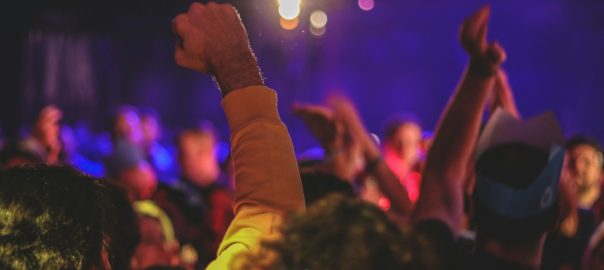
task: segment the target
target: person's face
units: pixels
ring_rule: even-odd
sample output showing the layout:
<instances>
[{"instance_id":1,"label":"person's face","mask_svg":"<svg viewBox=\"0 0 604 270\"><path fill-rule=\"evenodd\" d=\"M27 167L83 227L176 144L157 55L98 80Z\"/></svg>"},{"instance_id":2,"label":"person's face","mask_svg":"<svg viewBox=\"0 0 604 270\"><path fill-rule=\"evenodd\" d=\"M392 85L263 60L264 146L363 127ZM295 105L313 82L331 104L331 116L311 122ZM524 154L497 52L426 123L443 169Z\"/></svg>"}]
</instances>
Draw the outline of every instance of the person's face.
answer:
<instances>
[{"instance_id":1,"label":"person's face","mask_svg":"<svg viewBox=\"0 0 604 270\"><path fill-rule=\"evenodd\" d=\"M220 169L217 161L215 155L216 148L213 136L194 137L192 136L184 136L179 143L179 160L184 176L199 186L206 186L214 182L218 177L220 173Z\"/></svg>"},{"instance_id":2,"label":"person's face","mask_svg":"<svg viewBox=\"0 0 604 270\"><path fill-rule=\"evenodd\" d=\"M133 111L126 110L121 112L118 116L117 121L115 124L115 131L118 136L123 137L132 142L137 144L141 142L143 138L141 123L141 121L137 113Z\"/></svg>"},{"instance_id":3,"label":"person's face","mask_svg":"<svg viewBox=\"0 0 604 270\"><path fill-rule=\"evenodd\" d=\"M601 153L597 152L594 148L588 145L579 145L567 151L567 154L565 168L569 175L571 182L575 187L579 195L580 196L594 189L599 188L602 174L602 158Z\"/></svg>"},{"instance_id":4,"label":"person's face","mask_svg":"<svg viewBox=\"0 0 604 270\"><path fill-rule=\"evenodd\" d=\"M421 134L421 128L417 124L411 123L407 123L400 126L395 135L391 140L390 144L395 150L401 158L411 163L415 162L419 159L419 155L420 151L422 139Z\"/></svg>"},{"instance_id":5,"label":"person's face","mask_svg":"<svg viewBox=\"0 0 604 270\"><path fill-rule=\"evenodd\" d=\"M141 238L139 243L132 258L131 265L133 269L144 269L148 267L156 265L165 266L174 266L178 264L178 258L177 254L178 248L177 246L172 246L166 243L166 239L159 221L155 218L144 216L139 216L138 220L140 235Z\"/></svg>"},{"instance_id":6,"label":"person's face","mask_svg":"<svg viewBox=\"0 0 604 270\"><path fill-rule=\"evenodd\" d=\"M147 164L141 164L137 166L127 169L120 173L119 180L121 184L125 187L128 193L129 199L132 201L149 199L153 194L157 187L157 181L156 176L152 168Z\"/></svg>"},{"instance_id":7,"label":"person's face","mask_svg":"<svg viewBox=\"0 0 604 270\"><path fill-rule=\"evenodd\" d=\"M155 141L158 140L161 135L161 132L160 127L158 121L155 117L147 115L141 118L141 125L142 129L143 139L146 143L150 143Z\"/></svg>"}]
</instances>

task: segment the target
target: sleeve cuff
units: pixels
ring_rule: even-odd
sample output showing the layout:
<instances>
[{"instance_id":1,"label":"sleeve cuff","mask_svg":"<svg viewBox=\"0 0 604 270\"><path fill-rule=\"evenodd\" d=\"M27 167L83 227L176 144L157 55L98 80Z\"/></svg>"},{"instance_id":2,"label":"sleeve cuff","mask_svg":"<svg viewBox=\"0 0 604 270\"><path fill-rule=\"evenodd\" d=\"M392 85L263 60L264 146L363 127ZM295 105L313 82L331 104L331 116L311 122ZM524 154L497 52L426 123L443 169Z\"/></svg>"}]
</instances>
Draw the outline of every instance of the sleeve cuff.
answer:
<instances>
[{"instance_id":1,"label":"sleeve cuff","mask_svg":"<svg viewBox=\"0 0 604 270\"><path fill-rule=\"evenodd\" d=\"M278 113L277 104L277 96L275 91L264 86L249 86L232 92L223 98L221 104L225 112L231 132L234 132L240 129L250 122L259 120L280 123L281 121Z\"/></svg>"}]
</instances>

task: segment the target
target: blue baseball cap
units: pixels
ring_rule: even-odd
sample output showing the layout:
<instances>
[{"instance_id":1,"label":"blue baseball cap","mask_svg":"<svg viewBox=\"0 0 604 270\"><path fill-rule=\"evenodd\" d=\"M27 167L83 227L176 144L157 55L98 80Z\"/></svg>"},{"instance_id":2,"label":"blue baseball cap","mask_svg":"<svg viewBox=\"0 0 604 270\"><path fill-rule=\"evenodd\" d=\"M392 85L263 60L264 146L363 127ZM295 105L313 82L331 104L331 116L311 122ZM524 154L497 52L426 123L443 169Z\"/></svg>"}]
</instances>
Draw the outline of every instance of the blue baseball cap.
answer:
<instances>
[{"instance_id":1,"label":"blue baseball cap","mask_svg":"<svg viewBox=\"0 0 604 270\"><path fill-rule=\"evenodd\" d=\"M486 151L494 147L509 144L518 143L530 146L541 150L548 154L548 161L537 177L530 185L524 188L511 187L477 172L476 177L475 193L480 203L501 217L517 219L536 216L550 209L559 199L559 182L564 158L563 141L563 135L554 114L550 112L542 114L524 121L519 120L502 110L497 110L486 125L476 145L475 160L479 159Z\"/></svg>"}]
</instances>

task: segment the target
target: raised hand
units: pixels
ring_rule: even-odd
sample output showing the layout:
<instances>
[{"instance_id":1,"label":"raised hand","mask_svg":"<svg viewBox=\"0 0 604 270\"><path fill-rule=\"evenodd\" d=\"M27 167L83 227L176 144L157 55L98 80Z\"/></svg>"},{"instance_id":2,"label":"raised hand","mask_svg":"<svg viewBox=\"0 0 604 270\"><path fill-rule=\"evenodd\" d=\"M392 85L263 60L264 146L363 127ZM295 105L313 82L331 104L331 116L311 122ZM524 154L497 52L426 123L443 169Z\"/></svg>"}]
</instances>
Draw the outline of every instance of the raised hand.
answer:
<instances>
[{"instance_id":1,"label":"raised hand","mask_svg":"<svg viewBox=\"0 0 604 270\"><path fill-rule=\"evenodd\" d=\"M336 121L342 123L350 134L354 141L358 142L361 146L366 159L374 159L380 155L380 151L366 129L353 103L345 97L341 95L333 95L327 100L334 113Z\"/></svg>"},{"instance_id":2,"label":"raised hand","mask_svg":"<svg viewBox=\"0 0 604 270\"><path fill-rule=\"evenodd\" d=\"M474 147L477 140L481 124L483 111L490 95L501 63L505 60L505 51L496 43L487 43L487 26L491 8L487 6L480 9L466 20L462 25L460 33L460 42L470 57L470 61L458 87L441 116L435 135L432 146L429 151L422 177L421 193L412 217L415 222L432 219L437 219L446 223L455 235L461 231L460 225L464 216L463 209L463 198L464 186L468 175L466 171L471 165Z\"/></svg>"},{"instance_id":3,"label":"raised hand","mask_svg":"<svg viewBox=\"0 0 604 270\"><path fill-rule=\"evenodd\" d=\"M333 95L327 100L334 113L334 117L337 121L342 123L344 127L351 136L351 140L356 142L366 162L366 173L370 174L376 179L381 192L390 200L393 213L403 220L407 219L411 212L412 206L406 189L400 183L398 179L383 161L381 157L381 151L367 130L352 101L341 95Z\"/></svg>"},{"instance_id":4,"label":"raised hand","mask_svg":"<svg viewBox=\"0 0 604 270\"><path fill-rule=\"evenodd\" d=\"M246 31L237 12L234 7L228 4L217 4L212 2L207 4L193 3L187 12L177 15L173 21L173 31L179 36L180 40L175 49L174 57L177 64L183 67L214 75L224 96L232 90L254 85L264 85L263 80L251 49Z\"/></svg>"},{"instance_id":5,"label":"raised hand","mask_svg":"<svg viewBox=\"0 0 604 270\"><path fill-rule=\"evenodd\" d=\"M329 152L334 150L337 146L336 140L338 132L342 133L342 128L338 128L338 126L334 119L332 109L320 105L304 104L296 103L293 107L293 113L302 119L304 123L311 132L319 141L323 148Z\"/></svg>"},{"instance_id":6,"label":"raised hand","mask_svg":"<svg viewBox=\"0 0 604 270\"><path fill-rule=\"evenodd\" d=\"M514 97L513 92L509 83L507 75L505 71L501 67L497 72L496 78L493 87L493 94L492 101L490 105L490 112L492 115L497 108L501 108L508 112L517 118L520 118L520 114L517 108Z\"/></svg>"},{"instance_id":7,"label":"raised hand","mask_svg":"<svg viewBox=\"0 0 604 270\"><path fill-rule=\"evenodd\" d=\"M485 75L494 75L497 71L501 63L505 60L506 56L505 52L501 46L496 42L488 43L487 38L488 26L488 22L490 15L490 6L485 6L471 16L462 24L460 32L460 41L462 46L470 56L472 65L471 68L473 68Z\"/></svg>"}]
</instances>

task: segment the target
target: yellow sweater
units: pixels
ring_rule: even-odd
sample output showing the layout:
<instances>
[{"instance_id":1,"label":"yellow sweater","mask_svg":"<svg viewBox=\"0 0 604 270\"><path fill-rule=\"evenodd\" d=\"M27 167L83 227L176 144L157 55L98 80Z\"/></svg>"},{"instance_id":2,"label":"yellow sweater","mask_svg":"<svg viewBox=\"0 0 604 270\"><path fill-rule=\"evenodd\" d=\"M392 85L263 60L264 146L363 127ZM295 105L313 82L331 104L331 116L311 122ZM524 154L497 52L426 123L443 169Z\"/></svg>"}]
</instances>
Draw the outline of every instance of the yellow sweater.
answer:
<instances>
[{"instance_id":1,"label":"yellow sweater","mask_svg":"<svg viewBox=\"0 0 604 270\"><path fill-rule=\"evenodd\" d=\"M236 184L234 209L235 217L228 229L220 245L216 259L206 269L229 269L229 265L236 254L255 249L260 238L269 234L275 230L280 223L284 213L294 211L303 210L305 205L300 177L292 143L287 129L280 119L277 108L277 97L274 91L262 86L253 86L231 92L222 100L222 106L225 112L231 132L231 150L234 163Z\"/></svg>"}]
</instances>

